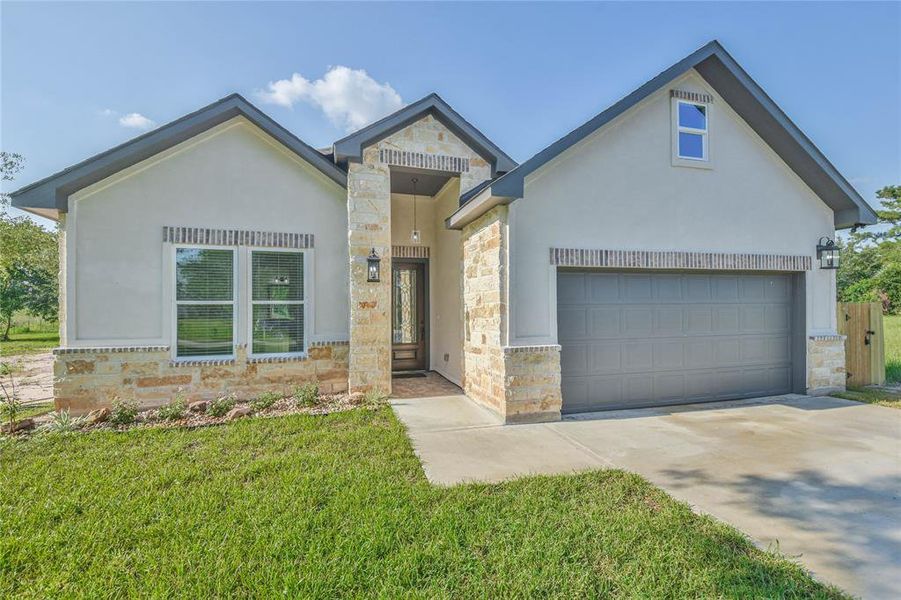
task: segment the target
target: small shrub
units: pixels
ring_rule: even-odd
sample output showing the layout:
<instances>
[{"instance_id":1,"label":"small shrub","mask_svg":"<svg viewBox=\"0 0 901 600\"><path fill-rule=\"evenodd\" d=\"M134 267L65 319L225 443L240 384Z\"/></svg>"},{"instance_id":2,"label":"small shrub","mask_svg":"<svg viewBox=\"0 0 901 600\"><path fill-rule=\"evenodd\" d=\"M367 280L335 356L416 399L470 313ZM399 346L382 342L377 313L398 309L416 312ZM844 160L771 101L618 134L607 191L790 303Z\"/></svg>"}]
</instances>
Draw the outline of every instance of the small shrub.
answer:
<instances>
[{"instance_id":1,"label":"small shrub","mask_svg":"<svg viewBox=\"0 0 901 600\"><path fill-rule=\"evenodd\" d=\"M45 426L46 431L51 433L62 434L70 433L76 431L82 427L83 419L72 417L69 410L61 410L52 413L49 421Z\"/></svg>"},{"instance_id":2,"label":"small shrub","mask_svg":"<svg viewBox=\"0 0 901 600\"><path fill-rule=\"evenodd\" d=\"M181 395L176 395L176 397L169 403L163 406L158 409L158 416L161 420L168 421L172 421L182 419L186 413L186 403L184 399Z\"/></svg>"},{"instance_id":3,"label":"small shrub","mask_svg":"<svg viewBox=\"0 0 901 600\"><path fill-rule=\"evenodd\" d=\"M309 382L295 389L294 395L298 405L306 407L316 406L319 401L319 390L317 382Z\"/></svg>"},{"instance_id":4,"label":"small shrub","mask_svg":"<svg viewBox=\"0 0 901 600\"><path fill-rule=\"evenodd\" d=\"M136 402L116 400L113 404L108 421L114 425L129 425L135 422L138 411L138 406Z\"/></svg>"},{"instance_id":5,"label":"small shrub","mask_svg":"<svg viewBox=\"0 0 901 600\"><path fill-rule=\"evenodd\" d=\"M276 392L265 392L249 403L251 407L254 411L261 411L269 408L276 402L285 396Z\"/></svg>"},{"instance_id":6,"label":"small shrub","mask_svg":"<svg viewBox=\"0 0 901 600\"><path fill-rule=\"evenodd\" d=\"M207 407L207 414L214 417L221 417L227 414L236 404L236 400L232 397L226 396L210 401Z\"/></svg>"},{"instance_id":7,"label":"small shrub","mask_svg":"<svg viewBox=\"0 0 901 600\"><path fill-rule=\"evenodd\" d=\"M363 399L363 404L370 406L375 406L383 404L387 401L388 395L380 390L374 389L365 393Z\"/></svg>"}]
</instances>

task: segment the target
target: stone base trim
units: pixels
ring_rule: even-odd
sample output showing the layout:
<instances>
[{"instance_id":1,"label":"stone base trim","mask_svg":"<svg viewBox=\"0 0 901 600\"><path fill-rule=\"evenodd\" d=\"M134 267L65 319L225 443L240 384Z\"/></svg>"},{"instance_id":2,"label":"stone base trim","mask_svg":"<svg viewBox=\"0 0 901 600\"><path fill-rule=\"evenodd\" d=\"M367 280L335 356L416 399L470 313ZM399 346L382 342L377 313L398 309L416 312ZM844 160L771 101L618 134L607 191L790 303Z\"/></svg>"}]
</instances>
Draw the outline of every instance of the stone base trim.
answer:
<instances>
[{"instance_id":1,"label":"stone base trim","mask_svg":"<svg viewBox=\"0 0 901 600\"><path fill-rule=\"evenodd\" d=\"M845 390L846 385L845 350L844 345L845 335L810 335L807 344L807 393L811 395L825 395L832 392Z\"/></svg>"},{"instance_id":2,"label":"stone base trim","mask_svg":"<svg viewBox=\"0 0 901 600\"><path fill-rule=\"evenodd\" d=\"M558 266L640 269L659 269L765 271L807 271L812 269L812 260L810 256L794 255L700 252L596 249L550 248L550 264Z\"/></svg>"},{"instance_id":3,"label":"stone base trim","mask_svg":"<svg viewBox=\"0 0 901 600\"><path fill-rule=\"evenodd\" d=\"M392 246L392 257L397 258L429 258L430 254L430 248L427 246Z\"/></svg>"},{"instance_id":4,"label":"stone base trim","mask_svg":"<svg viewBox=\"0 0 901 600\"><path fill-rule=\"evenodd\" d=\"M505 346L503 350L505 354L519 353L524 352L560 352L562 348L559 344L552 344L550 345L541 345L519 346Z\"/></svg>"},{"instance_id":5,"label":"stone base trim","mask_svg":"<svg viewBox=\"0 0 901 600\"><path fill-rule=\"evenodd\" d=\"M457 173L470 172L470 158L463 157L412 151L399 150L388 148L379 148L379 162L388 165L410 167Z\"/></svg>"},{"instance_id":6,"label":"stone base trim","mask_svg":"<svg viewBox=\"0 0 901 600\"><path fill-rule=\"evenodd\" d=\"M321 343L308 349L307 355L293 360L280 360L288 357L254 359L248 356L246 347L238 345L234 359L173 361L166 346L137 349L128 352L100 351L57 354L54 364L54 396L57 409L68 409L77 414L113 404L117 400L135 402L146 408L167 404L179 393L188 401L214 398L229 395L242 399L253 399L263 392L292 393L295 387L310 382L317 382L322 393L337 393L346 391L348 386L348 361L349 347L347 342Z\"/></svg>"},{"instance_id":7,"label":"stone base trim","mask_svg":"<svg viewBox=\"0 0 901 600\"><path fill-rule=\"evenodd\" d=\"M52 354L59 356L78 354L111 353L146 352L169 352L170 346L98 346L96 347L60 347L52 349Z\"/></svg>"},{"instance_id":8,"label":"stone base trim","mask_svg":"<svg viewBox=\"0 0 901 600\"><path fill-rule=\"evenodd\" d=\"M314 247L314 234L258 231L230 229L217 229L177 226L163 226L163 242L203 245L272 247L296 249L306 249Z\"/></svg>"}]
</instances>

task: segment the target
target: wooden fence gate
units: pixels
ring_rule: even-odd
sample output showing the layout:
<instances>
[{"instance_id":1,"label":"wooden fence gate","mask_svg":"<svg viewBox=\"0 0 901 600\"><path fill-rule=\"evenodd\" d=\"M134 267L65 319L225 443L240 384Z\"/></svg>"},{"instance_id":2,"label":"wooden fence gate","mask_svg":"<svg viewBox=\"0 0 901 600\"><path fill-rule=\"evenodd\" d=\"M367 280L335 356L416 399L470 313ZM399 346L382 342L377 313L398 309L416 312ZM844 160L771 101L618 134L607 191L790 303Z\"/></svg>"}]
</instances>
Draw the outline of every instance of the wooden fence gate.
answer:
<instances>
[{"instance_id":1,"label":"wooden fence gate","mask_svg":"<svg viewBox=\"0 0 901 600\"><path fill-rule=\"evenodd\" d=\"M880 301L870 303L838 303L838 332L846 336L845 345L845 363L847 374L847 386L852 387L871 385L882 385L885 381L884 346L882 307Z\"/></svg>"}]
</instances>

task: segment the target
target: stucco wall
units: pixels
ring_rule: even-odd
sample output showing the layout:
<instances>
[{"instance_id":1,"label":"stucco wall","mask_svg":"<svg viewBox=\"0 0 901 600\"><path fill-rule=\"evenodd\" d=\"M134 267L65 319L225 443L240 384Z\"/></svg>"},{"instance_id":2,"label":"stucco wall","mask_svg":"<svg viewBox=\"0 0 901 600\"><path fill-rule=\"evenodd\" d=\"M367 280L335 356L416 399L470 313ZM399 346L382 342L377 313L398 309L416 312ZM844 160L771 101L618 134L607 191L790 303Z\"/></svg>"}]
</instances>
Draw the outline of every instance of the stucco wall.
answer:
<instances>
[{"instance_id":1,"label":"stucco wall","mask_svg":"<svg viewBox=\"0 0 901 600\"><path fill-rule=\"evenodd\" d=\"M435 197L434 227L435 231L434 251L430 263L432 269L430 282L433 292L431 298L432 323L431 358L432 368L457 384L462 386L462 363L463 337L461 272L462 262L461 235L459 231L446 229L443 222L458 207L460 180L454 177Z\"/></svg>"},{"instance_id":2,"label":"stucco wall","mask_svg":"<svg viewBox=\"0 0 901 600\"><path fill-rule=\"evenodd\" d=\"M524 197L511 205L509 218L511 257L511 345L556 344L556 269L549 266L549 247L768 253L815 256L815 246L820 236L834 237L832 212L696 74L692 73L655 94L527 178ZM676 167L672 164L670 88L704 92L714 96L709 118L711 169ZM815 268L806 275L808 334L835 333L835 273Z\"/></svg>"},{"instance_id":3,"label":"stucco wall","mask_svg":"<svg viewBox=\"0 0 901 600\"><path fill-rule=\"evenodd\" d=\"M171 344L170 266L162 245L162 229L165 225L314 234L311 341L348 339L348 263L346 191L242 118L237 118L73 195L66 224L67 264L66 341L69 346ZM242 343L247 329L239 322L237 343Z\"/></svg>"}]
</instances>

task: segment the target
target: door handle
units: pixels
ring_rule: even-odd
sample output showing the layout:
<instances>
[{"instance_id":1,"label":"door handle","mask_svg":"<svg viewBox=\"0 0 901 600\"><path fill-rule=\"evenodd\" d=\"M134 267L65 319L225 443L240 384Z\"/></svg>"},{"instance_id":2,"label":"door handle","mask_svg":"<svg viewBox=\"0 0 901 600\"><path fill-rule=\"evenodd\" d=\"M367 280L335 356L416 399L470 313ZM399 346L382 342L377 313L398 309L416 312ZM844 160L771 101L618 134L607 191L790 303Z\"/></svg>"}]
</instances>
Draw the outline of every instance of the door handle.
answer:
<instances>
[{"instance_id":1,"label":"door handle","mask_svg":"<svg viewBox=\"0 0 901 600\"><path fill-rule=\"evenodd\" d=\"M871 330L867 330L865 333L865 345L871 345L871 336L875 335L875 331Z\"/></svg>"}]
</instances>

